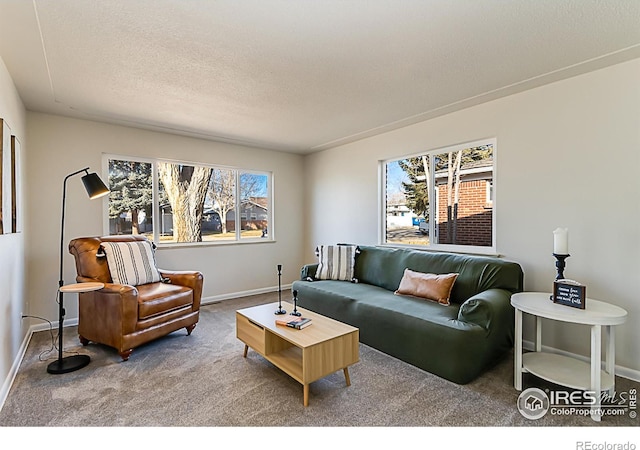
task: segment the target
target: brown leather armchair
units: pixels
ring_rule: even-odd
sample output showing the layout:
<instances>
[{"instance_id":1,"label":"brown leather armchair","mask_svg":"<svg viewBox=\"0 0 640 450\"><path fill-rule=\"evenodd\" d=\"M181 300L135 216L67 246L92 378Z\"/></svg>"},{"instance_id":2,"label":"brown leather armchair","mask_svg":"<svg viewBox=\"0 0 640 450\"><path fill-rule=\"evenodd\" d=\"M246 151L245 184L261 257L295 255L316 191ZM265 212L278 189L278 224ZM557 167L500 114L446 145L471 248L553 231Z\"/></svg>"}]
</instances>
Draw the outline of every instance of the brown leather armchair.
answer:
<instances>
[{"instance_id":1,"label":"brown leather armchair","mask_svg":"<svg viewBox=\"0 0 640 450\"><path fill-rule=\"evenodd\" d=\"M69 245L69 251L75 258L77 273L76 282L101 282L105 284L103 289L79 294L79 316L78 331L81 344L86 345L91 341L116 348L124 362L128 359L134 348L185 327L188 335L192 333L199 319L199 313L203 284L203 275L196 271L173 271L159 270L165 281L136 286L113 284L106 257L97 256L102 242L130 242L148 240L144 235L125 235L121 236L90 237L73 239Z\"/></svg>"}]
</instances>

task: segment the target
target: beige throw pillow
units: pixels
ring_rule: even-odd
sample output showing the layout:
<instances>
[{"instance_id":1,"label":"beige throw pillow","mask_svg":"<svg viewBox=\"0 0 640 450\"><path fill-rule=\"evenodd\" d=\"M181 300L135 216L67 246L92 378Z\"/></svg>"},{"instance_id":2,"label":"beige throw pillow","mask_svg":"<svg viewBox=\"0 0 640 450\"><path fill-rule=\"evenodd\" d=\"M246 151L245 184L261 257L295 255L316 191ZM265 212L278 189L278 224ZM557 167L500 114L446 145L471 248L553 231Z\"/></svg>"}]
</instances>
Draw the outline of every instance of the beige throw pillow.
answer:
<instances>
[{"instance_id":1,"label":"beige throw pillow","mask_svg":"<svg viewBox=\"0 0 640 450\"><path fill-rule=\"evenodd\" d=\"M409 269L405 269L403 277L398 288L394 293L398 295L409 295L424 298L435 301L443 305L450 305L449 299L453 285L458 275L457 273L443 274L436 274L416 272Z\"/></svg>"}]
</instances>

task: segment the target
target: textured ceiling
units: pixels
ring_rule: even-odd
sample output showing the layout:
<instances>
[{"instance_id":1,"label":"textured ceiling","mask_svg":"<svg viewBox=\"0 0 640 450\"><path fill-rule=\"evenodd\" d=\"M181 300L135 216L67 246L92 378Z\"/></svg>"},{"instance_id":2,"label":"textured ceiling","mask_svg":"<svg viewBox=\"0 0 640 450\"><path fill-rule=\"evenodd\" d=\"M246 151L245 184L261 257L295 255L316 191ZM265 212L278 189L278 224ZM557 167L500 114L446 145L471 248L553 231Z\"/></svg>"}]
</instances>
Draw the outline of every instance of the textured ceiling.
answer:
<instances>
[{"instance_id":1,"label":"textured ceiling","mask_svg":"<svg viewBox=\"0 0 640 450\"><path fill-rule=\"evenodd\" d=\"M0 53L27 109L286 151L308 153L359 139L611 64L640 57L640 1L636 0L386 0L120 0L98 1L76 0L0 0Z\"/></svg>"}]
</instances>

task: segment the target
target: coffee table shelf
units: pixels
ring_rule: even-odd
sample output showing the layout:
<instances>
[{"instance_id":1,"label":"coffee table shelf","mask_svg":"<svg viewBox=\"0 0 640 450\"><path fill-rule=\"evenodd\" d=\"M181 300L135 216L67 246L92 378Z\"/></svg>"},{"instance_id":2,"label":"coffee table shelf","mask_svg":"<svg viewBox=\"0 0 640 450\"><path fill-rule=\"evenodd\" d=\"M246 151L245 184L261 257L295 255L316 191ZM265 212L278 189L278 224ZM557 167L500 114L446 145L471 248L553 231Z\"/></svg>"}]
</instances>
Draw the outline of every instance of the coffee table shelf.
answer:
<instances>
[{"instance_id":1,"label":"coffee table shelf","mask_svg":"<svg viewBox=\"0 0 640 450\"><path fill-rule=\"evenodd\" d=\"M310 383L342 369L344 373L346 384L350 386L349 366L359 361L359 329L310 311L298 308L304 317L312 318L312 325L301 330L275 324L275 319L282 316L273 314L279 304L272 303L243 309L236 311L236 337L245 343L244 358L251 348L284 372L303 385L303 404L308 407L309 387ZM282 306L289 311L294 307L283 301Z\"/></svg>"},{"instance_id":2,"label":"coffee table shelf","mask_svg":"<svg viewBox=\"0 0 640 450\"><path fill-rule=\"evenodd\" d=\"M303 374L302 353L301 349L294 347L289 347L288 349L282 350L276 353L268 355L268 358L273 364L284 372L288 374L298 382L303 383Z\"/></svg>"}]
</instances>

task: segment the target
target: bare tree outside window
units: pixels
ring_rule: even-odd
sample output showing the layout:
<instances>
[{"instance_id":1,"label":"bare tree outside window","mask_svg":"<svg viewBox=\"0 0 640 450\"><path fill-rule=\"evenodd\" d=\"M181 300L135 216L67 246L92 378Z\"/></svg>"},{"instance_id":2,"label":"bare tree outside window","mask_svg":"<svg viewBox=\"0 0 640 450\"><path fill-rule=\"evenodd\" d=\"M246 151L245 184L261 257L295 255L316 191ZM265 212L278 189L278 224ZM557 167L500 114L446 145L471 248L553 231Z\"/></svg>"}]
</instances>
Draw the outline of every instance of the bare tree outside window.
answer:
<instances>
[{"instance_id":1,"label":"bare tree outside window","mask_svg":"<svg viewBox=\"0 0 640 450\"><path fill-rule=\"evenodd\" d=\"M241 238L248 238L259 237L264 238L268 236L268 210L269 206L268 201L268 178L266 175L246 172L239 173L240 190L240 207L242 212L246 217L241 224Z\"/></svg>"},{"instance_id":2,"label":"bare tree outside window","mask_svg":"<svg viewBox=\"0 0 640 450\"><path fill-rule=\"evenodd\" d=\"M229 213L235 210L236 196L235 192L236 178L236 171L228 169L220 169L214 168L212 174L208 189L208 198L210 201L212 209L217 212L220 218L222 230L222 234L226 234L229 231L235 231L235 221L232 216L231 221L233 229L228 231L228 217Z\"/></svg>"},{"instance_id":3,"label":"bare tree outside window","mask_svg":"<svg viewBox=\"0 0 640 450\"><path fill-rule=\"evenodd\" d=\"M163 186L171 207L173 222L173 235L176 242L202 242L202 224L204 205L212 169L208 167L183 165L170 163L160 162L158 166L159 179Z\"/></svg>"}]
</instances>

